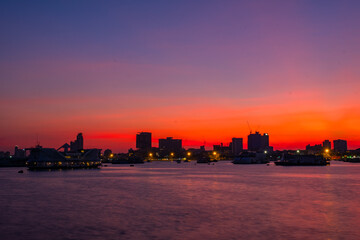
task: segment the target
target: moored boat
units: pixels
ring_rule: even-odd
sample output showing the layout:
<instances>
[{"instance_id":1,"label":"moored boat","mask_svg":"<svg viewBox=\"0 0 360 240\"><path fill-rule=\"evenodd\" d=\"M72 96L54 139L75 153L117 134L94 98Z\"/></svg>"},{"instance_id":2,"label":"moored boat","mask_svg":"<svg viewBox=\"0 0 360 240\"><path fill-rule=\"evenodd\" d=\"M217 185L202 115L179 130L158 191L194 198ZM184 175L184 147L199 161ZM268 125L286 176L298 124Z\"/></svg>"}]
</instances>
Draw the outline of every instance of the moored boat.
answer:
<instances>
[{"instance_id":1,"label":"moored boat","mask_svg":"<svg viewBox=\"0 0 360 240\"><path fill-rule=\"evenodd\" d=\"M235 159L231 162L234 164L264 164L269 163L269 160L266 159L266 155L264 153L248 152L243 152L240 156L233 158Z\"/></svg>"},{"instance_id":2,"label":"moored boat","mask_svg":"<svg viewBox=\"0 0 360 240\"><path fill-rule=\"evenodd\" d=\"M286 154L288 155L283 155L282 159L278 161L275 161L274 164L280 166L325 166L330 164L330 162L322 156L314 155L292 155Z\"/></svg>"}]
</instances>

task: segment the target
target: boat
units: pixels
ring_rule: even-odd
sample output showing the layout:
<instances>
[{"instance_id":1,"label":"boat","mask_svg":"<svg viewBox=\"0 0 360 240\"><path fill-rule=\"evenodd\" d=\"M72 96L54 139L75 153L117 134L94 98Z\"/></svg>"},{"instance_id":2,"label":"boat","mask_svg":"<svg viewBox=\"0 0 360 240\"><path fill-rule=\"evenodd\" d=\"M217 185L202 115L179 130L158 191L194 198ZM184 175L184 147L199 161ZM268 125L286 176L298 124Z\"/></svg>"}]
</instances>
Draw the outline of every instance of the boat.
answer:
<instances>
[{"instance_id":1,"label":"boat","mask_svg":"<svg viewBox=\"0 0 360 240\"><path fill-rule=\"evenodd\" d=\"M231 162L234 164L264 164L269 163L269 160L266 159L266 155L264 153L248 152L243 152L240 156L233 158L235 159Z\"/></svg>"},{"instance_id":2,"label":"boat","mask_svg":"<svg viewBox=\"0 0 360 240\"><path fill-rule=\"evenodd\" d=\"M277 161L274 162L275 165L282 166L325 166L330 164L330 162L322 156L314 155L291 155L287 154L282 156L281 160Z\"/></svg>"},{"instance_id":3,"label":"boat","mask_svg":"<svg viewBox=\"0 0 360 240\"><path fill-rule=\"evenodd\" d=\"M40 146L30 149L30 154L28 159L26 163L27 167L31 170L40 169L60 169L83 168L99 168L101 165L100 155L101 149L84 149L80 151L74 152L60 152L53 148L43 148Z\"/></svg>"}]
</instances>

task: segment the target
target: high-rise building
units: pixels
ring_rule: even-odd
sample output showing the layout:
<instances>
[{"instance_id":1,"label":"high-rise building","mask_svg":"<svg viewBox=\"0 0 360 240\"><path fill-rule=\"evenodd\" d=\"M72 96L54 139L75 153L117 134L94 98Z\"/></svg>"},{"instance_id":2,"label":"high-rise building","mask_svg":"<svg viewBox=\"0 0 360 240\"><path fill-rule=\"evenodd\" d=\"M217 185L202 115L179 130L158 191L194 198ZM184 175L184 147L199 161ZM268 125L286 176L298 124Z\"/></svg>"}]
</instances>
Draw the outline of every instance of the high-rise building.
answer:
<instances>
[{"instance_id":1,"label":"high-rise building","mask_svg":"<svg viewBox=\"0 0 360 240\"><path fill-rule=\"evenodd\" d=\"M345 140L337 139L339 140L334 140L333 143L334 148L334 152L341 153L345 153L347 150L347 141Z\"/></svg>"},{"instance_id":2,"label":"high-rise building","mask_svg":"<svg viewBox=\"0 0 360 240\"><path fill-rule=\"evenodd\" d=\"M152 134L149 132L138 132L140 133L136 134L136 148L141 149L139 150L144 150L148 151L149 150L152 148Z\"/></svg>"},{"instance_id":3,"label":"high-rise building","mask_svg":"<svg viewBox=\"0 0 360 240\"><path fill-rule=\"evenodd\" d=\"M168 137L165 139L159 139L159 149L171 152L180 152L182 149L182 140L180 139L173 139L172 137Z\"/></svg>"},{"instance_id":4,"label":"high-rise building","mask_svg":"<svg viewBox=\"0 0 360 240\"><path fill-rule=\"evenodd\" d=\"M232 150L232 154L236 156L236 155L240 155L240 154L243 150L243 138L232 138L232 145L231 143Z\"/></svg>"},{"instance_id":5,"label":"high-rise building","mask_svg":"<svg viewBox=\"0 0 360 240\"><path fill-rule=\"evenodd\" d=\"M80 150L84 149L84 141L82 133L78 133L76 141L77 141L78 149Z\"/></svg>"},{"instance_id":6,"label":"high-rise building","mask_svg":"<svg viewBox=\"0 0 360 240\"><path fill-rule=\"evenodd\" d=\"M269 135L266 133L265 132L262 136L259 132L255 132L255 134L250 133L248 136L248 150L251 151L264 151L268 149L269 149Z\"/></svg>"},{"instance_id":7,"label":"high-rise building","mask_svg":"<svg viewBox=\"0 0 360 240\"><path fill-rule=\"evenodd\" d=\"M82 133L78 133L76 140L73 142L72 140L70 143L70 151L75 152L81 150L85 149L84 148L84 142Z\"/></svg>"},{"instance_id":8,"label":"high-rise building","mask_svg":"<svg viewBox=\"0 0 360 240\"><path fill-rule=\"evenodd\" d=\"M331 150L331 142L329 140L325 140L323 143L323 149L326 149Z\"/></svg>"}]
</instances>

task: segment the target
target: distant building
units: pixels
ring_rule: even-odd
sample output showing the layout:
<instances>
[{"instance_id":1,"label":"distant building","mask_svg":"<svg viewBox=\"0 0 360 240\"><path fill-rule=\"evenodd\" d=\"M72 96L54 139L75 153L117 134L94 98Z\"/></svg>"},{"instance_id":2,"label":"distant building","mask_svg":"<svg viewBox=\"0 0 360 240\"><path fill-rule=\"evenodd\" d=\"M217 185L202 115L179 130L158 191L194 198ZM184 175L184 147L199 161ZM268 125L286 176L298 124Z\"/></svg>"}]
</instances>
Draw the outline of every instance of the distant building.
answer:
<instances>
[{"instance_id":1,"label":"distant building","mask_svg":"<svg viewBox=\"0 0 360 240\"><path fill-rule=\"evenodd\" d=\"M339 140L334 140L333 143L334 148L334 152L339 153L345 153L347 150L347 141L345 140L337 139Z\"/></svg>"},{"instance_id":2,"label":"distant building","mask_svg":"<svg viewBox=\"0 0 360 240\"><path fill-rule=\"evenodd\" d=\"M323 149L326 149L331 150L331 142L329 140L325 140L323 143Z\"/></svg>"},{"instance_id":3,"label":"distant building","mask_svg":"<svg viewBox=\"0 0 360 240\"><path fill-rule=\"evenodd\" d=\"M224 144L222 143L219 145L213 145L213 150L220 153L227 153L227 154L231 152L231 148L230 144L229 146L224 146Z\"/></svg>"},{"instance_id":4,"label":"distant building","mask_svg":"<svg viewBox=\"0 0 360 240\"><path fill-rule=\"evenodd\" d=\"M190 156L194 157L194 155L196 156L200 156L201 154L205 152L205 148L204 146L200 146L200 148L191 148L187 149L187 153L190 153Z\"/></svg>"},{"instance_id":5,"label":"distant building","mask_svg":"<svg viewBox=\"0 0 360 240\"><path fill-rule=\"evenodd\" d=\"M268 149L269 149L269 135L266 133L265 132L262 136L259 132L255 132L255 134L250 133L248 136L248 150L251 151L264 151Z\"/></svg>"},{"instance_id":6,"label":"distant building","mask_svg":"<svg viewBox=\"0 0 360 240\"><path fill-rule=\"evenodd\" d=\"M25 149L19 149L19 147L17 146L15 146L14 154L14 158L21 159L25 158L26 157L25 153Z\"/></svg>"},{"instance_id":7,"label":"distant building","mask_svg":"<svg viewBox=\"0 0 360 240\"><path fill-rule=\"evenodd\" d=\"M231 146L232 154L236 156L236 155L240 155L240 154L243 150L243 138L232 138L232 142Z\"/></svg>"},{"instance_id":8,"label":"distant building","mask_svg":"<svg viewBox=\"0 0 360 240\"><path fill-rule=\"evenodd\" d=\"M11 157L9 156L11 156L9 151L5 152L4 151L0 151L0 159L7 159Z\"/></svg>"},{"instance_id":9,"label":"distant building","mask_svg":"<svg viewBox=\"0 0 360 240\"><path fill-rule=\"evenodd\" d=\"M83 138L82 133L79 133L77 136L76 140L73 143L71 140L70 145L70 151L75 152L80 151L78 150L83 150L84 148Z\"/></svg>"},{"instance_id":10,"label":"distant building","mask_svg":"<svg viewBox=\"0 0 360 240\"><path fill-rule=\"evenodd\" d=\"M106 158L110 158L111 154L112 154L112 150L108 149L107 148L104 152L103 156Z\"/></svg>"},{"instance_id":11,"label":"distant building","mask_svg":"<svg viewBox=\"0 0 360 240\"><path fill-rule=\"evenodd\" d=\"M138 132L140 133L136 134L136 148L140 150L144 150L146 151L151 150L152 146L152 134L149 132Z\"/></svg>"},{"instance_id":12,"label":"distant building","mask_svg":"<svg viewBox=\"0 0 360 240\"><path fill-rule=\"evenodd\" d=\"M306 152L307 150L309 154L317 154L321 153L323 149L323 145L319 144L317 144L313 146L312 147L309 143L306 147Z\"/></svg>"},{"instance_id":13,"label":"distant building","mask_svg":"<svg viewBox=\"0 0 360 240\"><path fill-rule=\"evenodd\" d=\"M172 137L168 137L165 139L159 139L159 150L171 152L178 152L182 151L182 140L180 139L173 139Z\"/></svg>"}]
</instances>

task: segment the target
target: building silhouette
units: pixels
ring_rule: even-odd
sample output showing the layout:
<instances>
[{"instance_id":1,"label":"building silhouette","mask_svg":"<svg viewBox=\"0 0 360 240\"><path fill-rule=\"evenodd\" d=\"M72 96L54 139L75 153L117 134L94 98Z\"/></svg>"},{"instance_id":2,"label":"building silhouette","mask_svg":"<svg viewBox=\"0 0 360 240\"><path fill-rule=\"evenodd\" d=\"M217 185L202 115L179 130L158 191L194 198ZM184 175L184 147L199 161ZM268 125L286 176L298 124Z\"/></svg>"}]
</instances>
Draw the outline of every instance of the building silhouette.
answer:
<instances>
[{"instance_id":1,"label":"building silhouette","mask_svg":"<svg viewBox=\"0 0 360 240\"><path fill-rule=\"evenodd\" d=\"M326 149L331 150L331 141L327 140L326 139L323 143L323 149Z\"/></svg>"},{"instance_id":2,"label":"building silhouette","mask_svg":"<svg viewBox=\"0 0 360 240\"><path fill-rule=\"evenodd\" d=\"M243 151L243 138L232 138L231 149L232 147L231 151L232 149L232 154L236 156L241 154L240 153Z\"/></svg>"},{"instance_id":3,"label":"building silhouette","mask_svg":"<svg viewBox=\"0 0 360 240\"><path fill-rule=\"evenodd\" d=\"M152 134L149 132L138 132L140 133L136 134L136 147L137 149L147 151L151 149L152 147Z\"/></svg>"},{"instance_id":4,"label":"building silhouette","mask_svg":"<svg viewBox=\"0 0 360 240\"><path fill-rule=\"evenodd\" d=\"M269 136L266 132L262 135L258 132L253 133L255 134L251 133L248 136L248 150L251 151L264 151L270 149L269 144Z\"/></svg>"},{"instance_id":5,"label":"building silhouette","mask_svg":"<svg viewBox=\"0 0 360 240\"><path fill-rule=\"evenodd\" d=\"M221 154L222 155L228 155L230 154L232 150L231 143L227 146L226 146L222 143L219 144L221 145L213 145L213 151L214 151Z\"/></svg>"},{"instance_id":6,"label":"building silhouette","mask_svg":"<svg viewBox=\"0 0 360 240\"><path fill-rule=\"evenodd\" d=\"M345 153L347 150L347 141L345 140L337 139L339 140L334 140L333 143L334 148L334 152L339 153Z\"/></svg>"},{"instance_id":7,"label":"building silhouette","mask_svg":"<svg viewBox=\"0 0 360 240\"><path fill-rule=\"evenodd\" d=\"M72 152L76 152L84 149L84 145L83 141L84 142L82 133L78 133L78 134L75 141L73 142L72 140L70 143L70 151Z\"/></svg>"},{"instance_id":8,"label":"building silhouette","mask_svg":"<svg viewBox=\"0 0 360 240\"><path fill-rule=\"evenodd\" d=\"M173 152L181 152L182 150L182 140L180 139L173 139L172 137L168 137L165 139L159 139L159 149L160 151Z\"/></svg>"},{"instance_id":9,"label":"building silhouette","mask_svg":"<svg viewBox=\"0 0 360 240\"><path fill-rule=\"evenodd\" d=\"M25 149L21 149L17 146L15 146L14 153L14 158L19 158L17 159L21 158L25 158L26 157L25 153Z\"/></svg>"},{"instance_id":10,"label":"building silhouette","mask_svg":"<svg viewBox=\"0 0 360 240\"><path fill-rule=\"evenodd\" d=\"M322 152L323 150L323 145L319 144L316 144L312 146L309 143L306 147L306 151L310 154L318 154Z\"/></svg>"}]
</instances>

